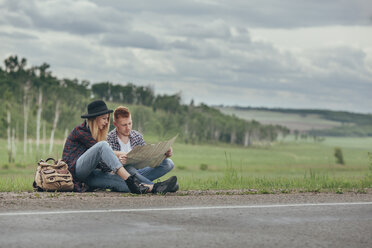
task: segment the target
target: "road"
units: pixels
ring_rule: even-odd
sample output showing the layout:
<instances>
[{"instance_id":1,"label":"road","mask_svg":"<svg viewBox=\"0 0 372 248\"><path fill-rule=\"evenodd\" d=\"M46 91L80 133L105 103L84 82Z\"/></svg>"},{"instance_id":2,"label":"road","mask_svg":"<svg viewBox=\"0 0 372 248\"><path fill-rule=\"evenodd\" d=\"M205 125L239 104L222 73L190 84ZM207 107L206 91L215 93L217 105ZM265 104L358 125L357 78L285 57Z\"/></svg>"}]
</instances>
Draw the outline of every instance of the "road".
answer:
<instances>
[{"instance_id":1,"label":"road","mask_svg":"<svg viewBox=\"0 0 372 248\"><path fill-rule=\"evenodd\" d=\"M4 200L0 209L0 247L372 247L372 198L371 194L342 196L333 194L327 195L290 195L264 195L258 196L242 195L161 196L139 197L106 197L101 195L93 197L63 197L55 199L46 197L40 199L16 197Z\"/></svg>"}]
</instances>

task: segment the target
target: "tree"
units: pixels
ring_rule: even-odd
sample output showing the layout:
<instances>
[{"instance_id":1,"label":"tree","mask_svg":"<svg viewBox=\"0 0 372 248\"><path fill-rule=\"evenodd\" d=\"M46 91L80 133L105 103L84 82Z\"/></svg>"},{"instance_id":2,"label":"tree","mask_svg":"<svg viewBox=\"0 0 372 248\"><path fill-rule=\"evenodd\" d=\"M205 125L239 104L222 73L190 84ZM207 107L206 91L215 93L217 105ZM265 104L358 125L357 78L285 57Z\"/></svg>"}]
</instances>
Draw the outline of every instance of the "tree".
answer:
<instances>
[{"instance_id":1,"label":"tree","mask_svg":"<svg viewBox=\"0 0 372 248\"><path fill-rule=\"evenodd\" d=\"M25 85L24 88L23 108L24 112L24 156L26 156L27 152L27 142L28 144L27 134L29 111L31 102L30 99L29 95L29 91L31 87L31 82L32 81L28 80Z\"/></svg>"},{"instance_id":2,"label":"tree","mask_svg":"<svg viewBox=\"0 0 372 248\"><path fill-rule=\"evenodd\" d=\"M5 71L11 74L13 74L19 71L23 71L27 63L27 60L24 58L21 59L21 61L18 61L18 56L14 55L16 56L11 56L8 58L4 60L5 67Z\"/></svg>"},{"instance_id":3,"label":"tree","mask_svg":"<svg viewBox=\"0 0 372 248\"><path fill-rule=\"evenodd\" d=\"M56 130L60 114L60 110L59 105L60 107L60 102L58 99L56 103L55 116L51 133L49 145L49 154L51 154L53 149L54 139L55 130Z\"/></svg>"},{"instance_id":4,"label":"tree","mask_svg":"<svg viewBox=\"0 0 372 248\"><path fill-rule=\"evenodd\" d=\"M157 96L153 105L154 112L155 111L158 109L162 109L166 111L166 112L173 113L180 111L181 107L181 99L180 94L176 94L172 95L159 95Z\"/></svg>"},{"instance_id":5,"label":"tree","mask_svg":"<svg viewBox=\"0 0 372 248\"><path fill-rule=\"evenodd\" d=\"M12 142L11 135L11 114L9 108L7 108L7 128L8 144L8 161L10 164L13 160L12 155L13 154L12 151L12 144L11 140Z\"/></svg>"},{"instance_id":6,"label":"tree","mask_svg":"<svg viewBox=\"0 0 372 248\"><path fill-rule=\"evenodd\" d=\"M39 88L39 93L37 105L37 110L36 127L36 147L37 157L39 157L40 136L41 118L43 104L42 106L42 96L43 98L42 90L43 89Z\"/></svg>"},{"instance_id":7,"label":"tree","mask_svg":"<svg viewBox=\"0 0 372 248\"><path fill-rule=\"evenodd\" d=\"M140 86L136 88L136 94L137 104L145 105L146 106L150 106L153 104L154 98L154 94L153 89L149 86L146 87Z\"/></svg>"}]
</instances>

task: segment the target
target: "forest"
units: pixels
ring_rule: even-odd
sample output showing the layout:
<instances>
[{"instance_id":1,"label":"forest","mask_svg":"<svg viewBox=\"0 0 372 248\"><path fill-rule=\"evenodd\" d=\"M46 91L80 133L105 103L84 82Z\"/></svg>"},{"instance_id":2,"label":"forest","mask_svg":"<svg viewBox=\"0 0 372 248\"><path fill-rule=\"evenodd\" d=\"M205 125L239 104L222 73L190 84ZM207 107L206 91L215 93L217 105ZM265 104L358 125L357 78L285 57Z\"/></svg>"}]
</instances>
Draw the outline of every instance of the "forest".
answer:
<instances>
[{"instance_id":1,"label":"forest","mask_svg":"<svg viewBox=\"0 0 372 248\"><path fill-rule=\"evenodd\" d=\"M23 140L25 145L30 139L35 141L37 147L41 140L49 140L52 147L54 139L62 140L70 130L82 122L81 114L85 113L87 104L94 99L104 99L110 107L114 108L119 105L126 105L131 109L134 127L145 134L155 136L160 139L170 137L175 134L179 134L179 141L192 144L205 143L229 143L248 147L255 144L270 143L289 134L289 130L285 127L277 125L263 125L256 121L247 121L234 116L225 115L218 110L205 104L195 105L193 101L188 104L183 104L180 94L166 95L155 94L151 86L138 86L133 83L123 83L101 82L92 84L85 80L59 78L53 75L49 64L45 63L39 66L27 66L27 58L19 58L15 55L5 59L4 66L0 68L0 95L2 102L0 109L0 128L4 131L0 133L0 138L8 139L8 144L13 140Z\"/></svg>"}]
</instances>

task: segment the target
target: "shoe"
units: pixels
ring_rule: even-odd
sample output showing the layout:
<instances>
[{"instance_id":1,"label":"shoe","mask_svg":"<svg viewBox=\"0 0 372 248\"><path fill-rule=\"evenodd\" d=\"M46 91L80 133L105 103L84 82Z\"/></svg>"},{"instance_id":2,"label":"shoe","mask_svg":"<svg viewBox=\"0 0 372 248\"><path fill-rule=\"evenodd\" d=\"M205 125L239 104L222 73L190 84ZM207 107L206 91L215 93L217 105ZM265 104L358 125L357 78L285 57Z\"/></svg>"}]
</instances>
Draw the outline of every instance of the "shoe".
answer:
<instances>
[{"instance_id":1,"label":"shoe","mask_svg":"<svg viewBox=\"0 0 372 248\"><path fill-rule=\"evenodd\" d=\"M177 192L179 190L179 186L178 181L175 185L169 192Z\"/></svg>"},{"instance_id":2,"label":"shoe","mask_svg":"<svg viewBox=\"0 0 372 248\"><path fill-rule=\"evenodd\" d=\"M138 194L144 194L148 192L149 188L150 187L145 186L139 182L138 178L134 175L132 175L125 180L125 181L127 185L130 190L131 193Z\"/></svg>"},{"instance_id":3,"label":"shoe","mask_svg":"<svg viewBox=\"0 0 372 248\"><path fill-rule=\"evenodd\" d=\"M175 188L177 183L177 177L175 176L173 176L168 179L162 182L155 183L152 190L152 193L157 194L164 194L168 192L172 192L170 191Z\"/></svg>"}]
</instances>

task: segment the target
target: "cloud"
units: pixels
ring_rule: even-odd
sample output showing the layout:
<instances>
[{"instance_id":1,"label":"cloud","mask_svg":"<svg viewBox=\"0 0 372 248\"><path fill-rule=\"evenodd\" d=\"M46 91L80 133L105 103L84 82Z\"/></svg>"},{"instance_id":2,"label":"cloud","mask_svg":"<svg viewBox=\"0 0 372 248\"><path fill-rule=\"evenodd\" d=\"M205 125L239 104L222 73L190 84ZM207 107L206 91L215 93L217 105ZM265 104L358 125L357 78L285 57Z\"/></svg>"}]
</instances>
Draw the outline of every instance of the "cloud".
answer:
<instances>
[{"instance_id":1,"label":"cloud","mask_svg":"<svg viewBox=\"0 0 372 248\"><path fill-rule=\"evenodd\" d=\"M115 11L111 11L110 9L100 8L96 5L88 1L48 1L23 0L19 1L7 1L1 6L5 14L2 19L2 23L21 28L23 27L27 28L66 32L83 35L90 34L95 34L104 32L108 30L108 24L117 20L118 15L115 15ZM104 18L107 21L103 22Z\"/></svg>"},{"instance_id":2,"label":"cloud","mask_svg":"<svg viewBox=\"0 0 372 248\"><path fill-rule=\"evenodd\" d=\"M12 39L17 39L28 40L37 39L37 36L30 34L29 34L22 32L18 32L14 31L10 32L1 32L0 30L0 36Z\"/></svg>"},{"instance_id":3,"label":"cloud","mask_svg":"<svg viewBox=\"0 0 372 248\"><path fill-rule=\"evenodd\" d=\"M371 8L368 1L329 1L284 0L280 1L216 1L212 0L184 1L161 0L157 1L90 1L86 0L46 1L0 1L0 36L3 42L0 48L0 55L4 58L10 54L17 54L21 57L26 57L33 66L48 62L54 74L60 77L87 79L94 83L105 81L124 84L130 81L143 85L152 85L158 94L171 94L181 91L185 101L205 102L209 104L230 104L281 107L324 107L371 112L366 105L372 106L368 94L372 89L372 43Z\"/></svg>"},{"instance_id":4,"label":"cloud","mask_svg":"<svg viewBox=\"0 0 372 248\"><path fill-rule=\"evenodd\" d=\"M121 47L128 47L148 49L162 49L162 44L154 37L148 34L142 32L128 31L127 32L119 33L121 34L113 33L105 34L102 39L102 44L106 46Z\"/></svg>"},{"instance_id":5,"label":"cloud","mask_svg":"<svg viewBox=\"0 0 372 248\"><path fill-rule=\"evenodd\" d=\"M257 1L226 1L217 1L221 4L218 13L230 13L231 19L239 23L243 22L250 28L256 27L273 28L293 28L338 25L371 25L372 7L368 0L358 0L354 1L342 0L311 1L303 0L285 0L279 2L275 0L263 1L255 0Z\"/></svg>"}]
</instances>

